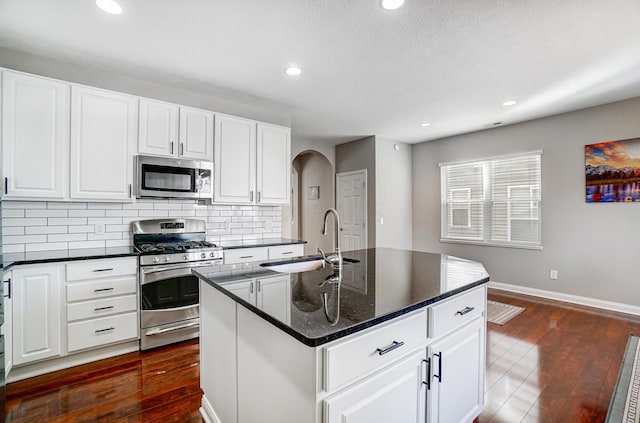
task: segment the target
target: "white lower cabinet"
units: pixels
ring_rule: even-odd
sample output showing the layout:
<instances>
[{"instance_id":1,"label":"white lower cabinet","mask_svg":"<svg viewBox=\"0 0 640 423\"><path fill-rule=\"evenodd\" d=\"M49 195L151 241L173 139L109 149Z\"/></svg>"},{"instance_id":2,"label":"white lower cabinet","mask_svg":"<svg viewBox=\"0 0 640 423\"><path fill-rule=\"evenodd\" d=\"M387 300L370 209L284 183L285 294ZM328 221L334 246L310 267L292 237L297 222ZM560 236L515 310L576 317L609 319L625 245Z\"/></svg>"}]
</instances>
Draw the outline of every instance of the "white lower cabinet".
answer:
<instances>
[{"instance_id":1,"label":"white lower cabinet","mask_svg":"<svg viewBox=\"0 0 640 423\"><path fill-rule=\"evenodd\" d=\"M55 265L37 265L16 269L12 271L11 285L13 301L13 362L15 366L61 355L61 295L64 279L64 265L57 264Z\"/></svg>"},{"instance_id":2,"label":"white lower cabinet","mask_svg":"<svg viewBox=\"0 0 640 423\"><path fill-rule=\"evenodd\" d=\"M18 373L9 380L16 380L95 360L94 356L100 358L137 350L138 326L137 257L117 258L64 262L50 264L20 265L5 273L5 294L9 295L11 316L5 321L12 326L4 333L12 339L7 339L6 345L13 348L9 355L13 361L9 366L10 374ZM130 340L136 344L120 348L117 344ZM75 354L93 349L80 358ZM99 350L103 346L109 350Z\"/></svg>"},{"instance_id":3,"label":"white lower cabinet","mask_svg":"<svg viewBox=\"0 0 640 423\"><path fill-rule=\"evenodd\" d=\"M285 274L273 276L261 276L251 277L247 275L235 275L227 279L229 280L221 279L220 283L226 289L245 301L263 310L272 316L285 323L290 323L291 293L291 280L289 274Z\"/></svg>"},{"instance_id":4,"label":"white lower cabinet","mask_svg":"<svg viewBox=\"0 0 640 423\"><path fill-rule=\"evenodd\" d=\"M423 368L424 352L420 350L410 355L391 367L378 373L353 387L331 396L324 401L325 423L386 423L390 422L421 423L425 422L425 412L426 386L422 383L424 379Z\"/></svg>"},{"instance_id":5,"label":"white lower cabinet","mask_svg":"<svg viewBox=\"0 0 640 423\"><path fill-rule=\"evenodd\" d=\"M484 402L484 387L485 345L484 336L486 323L484 317L478 317L471 322L447 336L432 343L429 347L429 355L432 373L428 401L428 422L462 423L470 422L481 412Z\"/></svg>"}]
</instances>

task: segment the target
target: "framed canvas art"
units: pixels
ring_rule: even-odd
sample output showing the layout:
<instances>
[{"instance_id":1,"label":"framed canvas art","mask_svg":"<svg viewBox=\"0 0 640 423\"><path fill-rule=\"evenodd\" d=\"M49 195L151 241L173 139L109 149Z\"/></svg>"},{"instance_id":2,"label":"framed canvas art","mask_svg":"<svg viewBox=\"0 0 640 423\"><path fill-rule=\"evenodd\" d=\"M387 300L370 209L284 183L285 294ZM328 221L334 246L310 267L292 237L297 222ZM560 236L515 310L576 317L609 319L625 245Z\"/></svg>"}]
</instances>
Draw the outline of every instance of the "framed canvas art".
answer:
<instances>
[{"instance_id":1,"label":"framed canvas art","mask_svg":"<svg viewBox=\"0 0 640 423\"><path fill-rule=\"evenodd\" d=\"M640 202L640 138L603 142L585 146L586 194L586 202L592 203L601 202Z\"/></svg>"}]
</instances>

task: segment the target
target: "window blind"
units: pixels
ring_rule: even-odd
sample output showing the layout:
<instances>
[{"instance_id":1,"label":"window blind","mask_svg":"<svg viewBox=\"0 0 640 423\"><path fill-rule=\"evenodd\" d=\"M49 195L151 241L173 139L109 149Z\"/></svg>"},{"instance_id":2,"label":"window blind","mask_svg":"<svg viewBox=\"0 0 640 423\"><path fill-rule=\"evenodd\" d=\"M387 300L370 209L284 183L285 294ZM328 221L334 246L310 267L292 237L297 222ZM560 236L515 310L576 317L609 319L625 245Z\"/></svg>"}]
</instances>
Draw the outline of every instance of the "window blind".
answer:
<instances>
[{"instance_id":1,"label":"window blind","mask_svg":"<svg viewBox=\"0 0 640 423\"><path fill-rule=\"evenodd\" d=\"M441 164L442 239L491 244L535 247L541 245L541 218L540 213L541 191L541 152L536 152L461 163Z\"/></svg>"}]
</instances>

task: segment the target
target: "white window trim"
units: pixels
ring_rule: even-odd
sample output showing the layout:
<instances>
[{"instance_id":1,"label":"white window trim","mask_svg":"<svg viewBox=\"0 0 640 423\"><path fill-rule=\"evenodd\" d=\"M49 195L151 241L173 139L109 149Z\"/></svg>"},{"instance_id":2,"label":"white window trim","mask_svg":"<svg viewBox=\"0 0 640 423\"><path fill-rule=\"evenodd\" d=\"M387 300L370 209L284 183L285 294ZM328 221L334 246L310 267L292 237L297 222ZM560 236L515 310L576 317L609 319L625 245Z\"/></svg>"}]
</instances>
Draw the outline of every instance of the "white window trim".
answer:
<instances>
[{"instance_id":1,"label":"white window trim","mask_svg":"<svg viewBox=\"0 0 640 423\"><path fill-rule=\"evenodd\" d=\"M543 250L542 229L542 198L537 201L538 211L538 218L529 220L537 220L539 223L538 227L540 244L533 244L513 242L503 242L485 239L454 237L444 238L444 231L445 224L449 226L449 221L444 219L442 203L441 204L441 233L440 242L445 243L476 245L504 248L510 248L534 250ZM502 160L527 156L539 155L542 160L543 150L535 150L521 153L514 153L506 155L472 159L461 161L441 162L437 165L441 168L447 166L460 165L498 160ZM483 237L487 230L486 223L489 217L485 212L485 222L482 227ZM444 185L441 171L441 199ZM488 199L481 202L486 205L493 204ZM509 222L509 238L511 238L510 231L510 219ZM485 181L488 176L485 171ZM540 191L542 188L542 181L540 185ZM517 219L521 221L526 219Z\"/></svg>"}]
</instances>

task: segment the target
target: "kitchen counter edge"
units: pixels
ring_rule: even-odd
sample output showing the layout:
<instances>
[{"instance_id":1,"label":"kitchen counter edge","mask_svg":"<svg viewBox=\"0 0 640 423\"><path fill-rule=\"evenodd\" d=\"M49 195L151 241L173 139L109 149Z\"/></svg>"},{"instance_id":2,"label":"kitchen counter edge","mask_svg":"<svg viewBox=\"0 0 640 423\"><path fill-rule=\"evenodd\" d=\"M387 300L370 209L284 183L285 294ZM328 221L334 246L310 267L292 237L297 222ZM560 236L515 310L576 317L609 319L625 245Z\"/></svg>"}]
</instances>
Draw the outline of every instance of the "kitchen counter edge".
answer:
<instances>
[{"instance_id":1,"label":"kitchen counter edge","mask_svg":"<svg viewBox=\"0 0 640 423\"><path fill-rule=\"evenodd\" d=\"M398 317L420 309L450 297L469 290L481 285L485 284L491 280L489 276L455 289L410 305L381 316L376 317L347 328L339 329L328 335L312 338L306 336L261 310L255 306L245 301L231 293L224 288L196 269L192 269L192 273L205 282L236 302L242 305L249 310L309 347L316 347L347 336L362 331ZM273 274L277 274L276 272L266 271Z\"/></svg>"}]
</instances>

